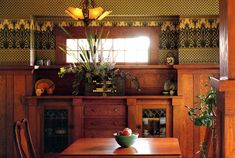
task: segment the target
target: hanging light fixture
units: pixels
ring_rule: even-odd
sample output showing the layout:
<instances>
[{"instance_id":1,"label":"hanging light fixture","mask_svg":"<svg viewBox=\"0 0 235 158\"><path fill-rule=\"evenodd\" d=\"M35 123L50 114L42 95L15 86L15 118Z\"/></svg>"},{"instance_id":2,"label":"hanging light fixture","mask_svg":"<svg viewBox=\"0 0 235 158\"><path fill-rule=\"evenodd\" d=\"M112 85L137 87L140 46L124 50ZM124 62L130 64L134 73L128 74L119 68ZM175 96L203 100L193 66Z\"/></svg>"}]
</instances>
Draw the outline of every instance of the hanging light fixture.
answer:
<instances>
[{"instance_id":1,"label":"hanging light fixture","mask_svg":"<svg viewBox=\"0 0 235 158\"><path fill-rule=\"evenodd\" d=\"M77 20L83 20L86 26L88 26L91 21L96 20L101 20L112 12L113 11L103 11L105 10L101 7L95 7L95 3L94 0L84 0L82 3L82 9L79 8L69 7L64 11L74 19Z\"/></svg>"}]
</instances>

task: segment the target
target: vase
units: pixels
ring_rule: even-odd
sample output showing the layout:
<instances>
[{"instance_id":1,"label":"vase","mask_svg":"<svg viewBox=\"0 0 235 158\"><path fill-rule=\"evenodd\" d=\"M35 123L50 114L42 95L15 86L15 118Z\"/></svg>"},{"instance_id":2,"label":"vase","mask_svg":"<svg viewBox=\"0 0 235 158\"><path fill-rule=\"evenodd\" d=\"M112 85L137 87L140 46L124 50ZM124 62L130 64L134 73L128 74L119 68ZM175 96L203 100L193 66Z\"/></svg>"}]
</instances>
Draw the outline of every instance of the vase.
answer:
<instances>
[{"instance_id":1,"label":"vase","mask_svg":"<svg viewBox=\"0 0 235 158\"><path fill-rule=\"evenodd\" d=\"M120 95L124 95L125 93L125 84L124 80L120 78L116 78L114 82L110 81L99 81L101 82L94 81L91 83L86 83L85 86L85 95L92 96L107 96ZM116 88L112 88L114 87L113 85L114 83Z\"/></svg>"}]
</instances>

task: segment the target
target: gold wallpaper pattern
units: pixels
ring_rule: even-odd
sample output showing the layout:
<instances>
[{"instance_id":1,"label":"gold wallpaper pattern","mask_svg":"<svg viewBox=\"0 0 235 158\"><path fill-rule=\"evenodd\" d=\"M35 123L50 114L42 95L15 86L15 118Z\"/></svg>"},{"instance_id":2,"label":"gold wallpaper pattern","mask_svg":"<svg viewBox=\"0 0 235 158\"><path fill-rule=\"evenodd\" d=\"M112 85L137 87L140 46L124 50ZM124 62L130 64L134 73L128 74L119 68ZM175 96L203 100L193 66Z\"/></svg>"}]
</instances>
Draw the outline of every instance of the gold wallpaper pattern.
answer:
<instances>
[{"instance_id":1,"label":"gold wallpaper pattern","mask_svg":"<svg viewBox=\"0 0 235 158\"><path fill-rule=\"evenodd\" d=\"M196 15L219 15L219 0L95 0L97 6L101 6L107 10L111 10L114 11L110 14L115 16L120 15L124 16L133 15L156 16L162 16L183 15L187 16ZM68 6L81 7L81 0L42 0L38 1L32 0L3 0L1 3L0 16L4 17L29 18L33 15L54 16L66 16L64 11Z\"/></svg>"},{"instance_id":2,"label":"gold wallpaper pattern","mask_svg":"<svg viewBox=\"0 0 235 158\"><path fill-rule=\"evenodd\" d=\"M189 48L184 49L180 48L179 51L179 63L182 64L198 64L196 63L205 64L218 64L219 62L219 49L217 48L199 48L187 49Z\"/></svg>"},{"instance_id":3,"label":"gold wallpaper pattern","mask_svg":"<svg viewBox=\"0 0 235 158\"><path fill-rule=\"evenodd\" d=\"M8 64L15 65L30 65L30 50L28 49L0 49L0 65L10 65Z\"/></svg>"}]
</instances>

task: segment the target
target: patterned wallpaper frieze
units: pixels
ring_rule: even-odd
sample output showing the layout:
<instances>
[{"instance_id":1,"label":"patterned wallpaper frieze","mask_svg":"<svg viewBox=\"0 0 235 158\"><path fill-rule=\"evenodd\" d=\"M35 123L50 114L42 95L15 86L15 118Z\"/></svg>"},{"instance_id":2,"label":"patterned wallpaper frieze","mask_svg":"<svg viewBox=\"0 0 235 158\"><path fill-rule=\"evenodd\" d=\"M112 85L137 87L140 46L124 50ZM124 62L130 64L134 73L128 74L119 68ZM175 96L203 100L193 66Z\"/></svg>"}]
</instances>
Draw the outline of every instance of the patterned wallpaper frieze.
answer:
<instances>
[{"instance_id":1,"label":"patterned wallpaper frieze","mask_svg":"<svg viewBox=\"0 0 235 158\"><path fill-rule=\"evenodd\" d=\"M186 63L188 59L189 63L200 63L201 59L197 61L195 54L195 59L192 53L190 53L190 49L207 48L219 48L219 21L217 17L202 18L198 18L160 17L152 17L148 18L144 17L139 18L135 17L131 18L129 17L123 20L107 21L96 22L92 22L90 26L111 26L115 27L128 26L133 26L137 27L142 26L155 26L161 28L160 40L159 47L160 47L159 58L160 59L159 63L164 64L164 59L166 55L169 51L173 51L176 57L179 58L179 63ZM28 19L0 19L0 49L8 50L17 49L30 49L30 39L34 39L32 43L35 50L39 50L37 56L48 58L48 56L53 60L56 45L55 44L55 38L53 32L54 27L63 26L83 26L83 23L79 21L74 21L70 19L62 17L63 18L54 17L50 18L40 17L42 18ZM216 53L211 53L209 54L214 55L210 57L216 59L206 60L209 61L218 62ZM185 59L186 53L181 50L184 49L187 48L187 52L189 52L190 56ZM50 52L50 55L47 55L47 52ZM177 52L180 53L178 56Z\"/></svg>"},{"instance_id":2,"label":"patterned wallpaper frieze","mask_svg":"<svg viewBox=\"0 0 235 158\"><path fill-rule=\"evenodd\" d=\"M30 20L22 19L0 19L0 48L3 49L26 49L30 48L30 24L31 24Z\"/></svg>"},{"instance_id":3,"label":"patterned wallpaper frieze","mask_svg":"<svg viewBox=\"0 0 235 158\"><path fill-rule=\"evenodd\" d=\"M53 27L64 26L84 26L82 21L73 21L65 19L53 20L52 18L48 20L49 19L43 19L29 20L25 19L15 20L5 19L1 20L2 24L0 29L1 39L0 44L2 49L23 48L29 48L30 40L30 25L33 29L34 41L34 48L41 50L41 49L46 50L55 49L55 38L53 32ZM144 26L161 27L160 44L160 49L178 49L178 30L179 18L173 18L165 17L161 18L157 17L154 21L141 20L137 21L138 20L132 21L122 21L118 20L116 21L112 21L92 22L90 26L112 26L116 27L127 26L136 26L134 27Z\"/></svg>"},{"instance_id":4,"label":"patterned wallpaper frieze","mask_svg":"<svg viewBox=\"0 0 235 158\"><path fill-rule=\"evenodd\" d=\"M160 42L159 47L160 45L160 49L164 50L171 49L176 49L174 50L178 49L179 37L179 21L166 21L160 24L161 28Z\"/></svg>"},{"instance_id":5,"label":"patterned wallpaper frieze","mask_svg":"<svg viewBox=\"0 0 235 158\"><path fill-rule=\"evenodd\" d=\"M216 18L181 18L179 28L180 26L179 39L179 47L182 48L218 48L219 46L219 19L215 17Z\"/></svg>"}]
</instances>

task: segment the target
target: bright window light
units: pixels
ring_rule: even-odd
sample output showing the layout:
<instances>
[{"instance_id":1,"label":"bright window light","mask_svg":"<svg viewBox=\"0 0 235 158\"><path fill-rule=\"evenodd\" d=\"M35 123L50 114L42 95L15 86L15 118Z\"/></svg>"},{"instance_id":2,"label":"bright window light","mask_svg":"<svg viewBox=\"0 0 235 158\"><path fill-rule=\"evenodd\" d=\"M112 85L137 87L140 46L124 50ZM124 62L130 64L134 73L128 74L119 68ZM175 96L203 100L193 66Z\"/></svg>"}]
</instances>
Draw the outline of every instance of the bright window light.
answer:
<instances>
[{"instance_id":1,"label":"bright window light","mask_svg":"<svg viewBox=\"0 0 235 158\"><path fill-rule=\"evenodd\" d=\"M104 59L114 60L117 63L148 63L149 59L149 54L150 40L149 38L145 36L140 36L142 37L128 38L124 38L106 39L102 39L101 44L101 48L97 49L98 54L100 53L102 54ZM87 42L86 39L67 39L66 42L66 51L67 49L66 61L67 63L71 63L75 62L80 61L80 58L81 48L88 50L89 50L89 47Z\"/></svg>"}]
</instances>

